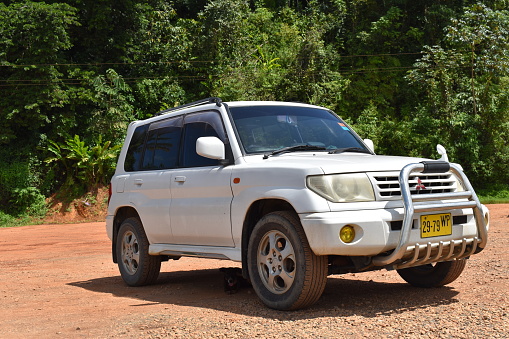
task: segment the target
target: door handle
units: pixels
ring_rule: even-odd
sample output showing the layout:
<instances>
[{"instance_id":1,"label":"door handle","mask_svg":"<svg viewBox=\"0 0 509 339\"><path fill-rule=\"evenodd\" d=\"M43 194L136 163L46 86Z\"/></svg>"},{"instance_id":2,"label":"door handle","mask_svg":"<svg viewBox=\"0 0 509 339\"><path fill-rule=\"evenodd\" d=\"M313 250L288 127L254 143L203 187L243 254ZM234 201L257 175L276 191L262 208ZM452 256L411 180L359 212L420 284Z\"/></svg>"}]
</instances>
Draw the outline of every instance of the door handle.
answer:
<instances>
[{"instance_id":1,"label":"door handle","mask_svg":"<svg viewBox=\"0 0 509 339\"><path fill-rule=\"evenodd\" d=\"M143 180L141 179L136 179L135 178L134 183L136 186L141 186L143 184Z\"/></svg>"},{"instance_id":2,"label":"door handle","mask_svg":"<svg viewBox=\"0 0 509 339\"><path fill-rule=\"evenodd\" d=\"M176 176L174 180L176 182L184 182L186 181L186 177L184 176Z\"/></svg>"}]
</instances>

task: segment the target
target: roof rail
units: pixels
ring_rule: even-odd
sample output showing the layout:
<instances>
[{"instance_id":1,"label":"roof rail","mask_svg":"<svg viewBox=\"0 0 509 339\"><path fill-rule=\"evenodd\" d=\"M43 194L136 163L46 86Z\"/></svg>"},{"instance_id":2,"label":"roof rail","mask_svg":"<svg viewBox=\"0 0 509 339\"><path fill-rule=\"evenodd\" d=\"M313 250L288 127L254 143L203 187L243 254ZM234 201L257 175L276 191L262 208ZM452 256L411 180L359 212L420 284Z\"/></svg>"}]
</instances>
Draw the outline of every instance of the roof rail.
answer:
<instances>
[{"instance_id":1,"label":"roof rail","mask_svg":"<svg viewBox=\"0 0 509 339\"><path fill-rule=\"evenodd\" d=\"M216 97L208 97L210 98L203 99L186 104L171 108L164 110L154 114L154 116L159 116L174 111L186 108L191 107L207 104L214 103L217 105L215 106L221 107L222 101L220 98Z\"/></svg>"}]
</instances>

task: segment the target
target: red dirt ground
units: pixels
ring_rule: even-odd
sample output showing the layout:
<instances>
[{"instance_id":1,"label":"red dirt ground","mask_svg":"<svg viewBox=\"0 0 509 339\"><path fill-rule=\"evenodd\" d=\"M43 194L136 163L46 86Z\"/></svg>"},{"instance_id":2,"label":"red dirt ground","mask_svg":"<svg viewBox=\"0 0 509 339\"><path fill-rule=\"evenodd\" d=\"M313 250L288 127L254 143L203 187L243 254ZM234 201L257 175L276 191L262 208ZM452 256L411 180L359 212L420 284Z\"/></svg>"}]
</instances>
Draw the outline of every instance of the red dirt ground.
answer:
<instances>
[{"instance_id":1,"label":"red dirt ground","mask_svg":"<svg viewBox=\"0 0 509 339\"><path fill-rule=\"evenodd\" d=\"M392 330L406 333L411 323L403 323L403 314L419 324L429 318L442 322L450 318L453 325L447 323L447 327L464 326L452 337L468 337L483 332L488 337L507 337L509 280L508 275L509 259L507 227L509 219L509 205L489 205L492 216L488 249L470 259L464 274L449 287L430 290L424 298L422 290L407 287L395 272L382 271L330 277L324 294L317 304L308 310L286 313L266 309L248 287L231 296L224 293L222 275L217 268L239 265L233 262L187 258L163 264L161 274L157 284L140 288L127 287L120 277L117 266L111 262L111 245L106 235L104 222L58 225L42 225L0 229L1 266L0 277L0 338L139 337L199 337L203 330L210 330L210 336L219 337L278 336L268 328L262 329L257 323L270 323L274 329L286 326L298 337L305 336L308 327L320 327L322 336L333 337L340 335L333 329L337 326L349 326L353 337L362 337L365 333L391 337ZM465 326L455 320L451 308L473 319L478 325ZM363 327L356 332L354 326L360 321ZM430 332L441 337L442 332ZM278 333L283 337L289 337L282 332Z\"/></svg>"}]
</instances>

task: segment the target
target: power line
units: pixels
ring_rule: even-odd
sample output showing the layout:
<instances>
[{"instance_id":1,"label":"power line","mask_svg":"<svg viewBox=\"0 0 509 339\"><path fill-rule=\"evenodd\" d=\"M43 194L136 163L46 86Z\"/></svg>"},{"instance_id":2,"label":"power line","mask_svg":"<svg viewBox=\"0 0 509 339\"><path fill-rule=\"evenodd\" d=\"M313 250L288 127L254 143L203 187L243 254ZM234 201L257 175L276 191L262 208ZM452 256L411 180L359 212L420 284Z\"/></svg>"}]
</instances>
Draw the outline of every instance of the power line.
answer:
<instances>
[{"instance_id":1,"label":"power line","mask_svg":"<svg viewBox=\"0 0 509 339\"><path fill-rule=\"evenodd\" d=\"M95 79L76 78L60 79L56 79L0 79L0 87L38 86L64 85L75 86L82 85L86 82L90 82ZM160 80L164 79L173 80L192 81L207 80L210 76L217 78L228 76L228 74L214 74L198 75L173 75L153 77L148 76L132 77L120 77L126 83L135 83L141 80ZM373 73L405 72L411 70L419 69L414 66L393 66L391 67L356 68L346 68L335 70L335 72L344 75L366 74ZM304 71L297 73L303 76L323 75L323 72L309 72ZM451 69L451 67L434 66L429 68L438 69ZM466 66L457 66L453 68L469 68Z\"/></svg>"},{"instance_id":2,"label":"power line","mask_svg":"<svg viewBox=\"0 0 509 339\"><path fill-rule=\"evenodd\" d=\"M72 78L68 79L56 79L52 80L48 79L0 79L0 87L33 86L67 85L83 85L83 82L89 82L94 80L92 79L87 79ZM343 69L337 70L334 72L344 75L366 74L373 73L403 72L410 70L419 69L413 66L395 66L393 67L361 68L353 69ZM220 78L226 75L215 74L214 75L174 75L154 77L122 77L122 80L127 83L135 83L140 80L155 80L159 79L178 80L187 80L192 81L203 80L207 80L209 76L216 78ZM304 72L300 72L300 75L312 76L315 75L323 75L323 72ZM455 68L468 68L465 66L458 66ZM445 68L443 67L435 66L434 69ZM241 72L233 72L237 74Z\"/></svg>"},{"instance_id":3,"label":"power line","mask_svg":"<svg viewBox=\"0 0 509 339\"><path fill-rule=\"evenodd\" d=\"M83 85L83 81L89 81L92 79L66 79L44 80L45 79L39 80L28 79L26 80L0 80L0 87L8 87L31 86L40 86L63 85ZM166 77L139 77L135 78L122 78L125 83L135 83L139 80L148 80L163 79ZM205 76L176 76L168 78L171 80L176 79L182 79L191 81L194 80L205 80L208 78ZM17 83L7 83L13 81Z\"/></svg>"},{"instance_id":4,"label":"power line","mask_svg":"<svg viewBox=\"0 0 509 339\"><path fill-rule=\"evenodd\" d=\"M75 63L53 63L31 64L0 64L0 67L23 67L56 66L104 66L127 65L152 65L156 64L163 65L184 64L189 63L217 63L217 60L175 60L171 61L161 61L117 62L109 62ZM374 57L392 56L415 55L422 55L424 52L402 52L400 53L391 53L369 54L347 55L339 55L338 58ZM296 59L321 59L326 57L316 56L311 56L307 57L299 57Z\"/></svg>"},{"instance_id":5,"label":"power line","mask_svg":"<svg viewBox=\"0 0 509 339\"><path fill-rule=\"evenodd\" d=\"M156 61L134 62L98 63L73 63L19 64L0 65L0 67L9 67L13 68L24 67L50 67L65 66L69 67L76 66L114 66L149 65L201 64L212 64L217 63L217 60L176 60L174 61ZM35 86L66 85L81 85L86 81L93 81L93 79L87 79L72 78L68 79L0 79L0 87ZM202 75L171 75L159 77L121 77L127 83L133 83L140 80L145 80L166 79L195 81L202 80L206 80L208 76ZM360 74L376 72L387 72L400 70L402 71L414 68L412 67L391 67L387 68L379 67L381 68L359 69L342 69L337 72L341 74ZM362 54L339 56L339 58L373 57L395 56L410 55L418 55L423 54L420 52L403 52L399 53ZM326 57L309 56L311 57L300 57L296 60L303 60L322 59ZM306 73L306 75L318 75L322 73ZM222 75L214 75L214 77L219 77ZM250 66L255 68L255 65Z\"/></svg>"}]
</instances>

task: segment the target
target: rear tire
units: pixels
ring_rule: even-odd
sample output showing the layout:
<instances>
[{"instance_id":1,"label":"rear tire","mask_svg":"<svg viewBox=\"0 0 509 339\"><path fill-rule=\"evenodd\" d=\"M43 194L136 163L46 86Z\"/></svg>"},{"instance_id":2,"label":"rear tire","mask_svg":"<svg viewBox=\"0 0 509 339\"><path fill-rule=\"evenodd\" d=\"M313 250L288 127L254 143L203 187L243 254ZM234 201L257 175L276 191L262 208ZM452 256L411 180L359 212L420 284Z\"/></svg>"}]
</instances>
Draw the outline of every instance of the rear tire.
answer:
<instances>
[{"instance_id":1,"label":"rear tire","mask_svg":"<svg viewBox=\"0 0 509 339\"><path fill-rule=\"evenodd\" d=\"M402 269L397 270L398 274L407 282L413 286L427 288L444 286L456 280L462 273L466 265L466 259L459 259L461 260L448 261Z\"/></svg>"},{"instance_id":2,"label":"rear tire","mask_svg":"<svg viewBox=\"0 0 509 339\"><path fill-rule=\"evenodd\" d=\"M117 238L116 248L119 268L122 278L127 285L132 286L141 286L151 284L156 281L160 271L161 261L160 256L152 256L148 254L149 243L141 222L136 218L128 218L121 224Z\"/></svg>"},{"instance_id":3,"label":"rear tire","mask_svg":"<svg viewBox=\"0 0 509 339\"><path fill-rule=\"evenodd\" d=\"M250 237L248 248L248 266L249 274L253 288L264 304L271 308L279 310L293 310L308 307L317 301L323 293L327 279L327 268L328 260L327 256L316 256L310 248L303 229L297 216L289 212L283 211L266 214L256 225Z\"/></svg>"}]
</instances>

